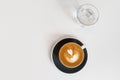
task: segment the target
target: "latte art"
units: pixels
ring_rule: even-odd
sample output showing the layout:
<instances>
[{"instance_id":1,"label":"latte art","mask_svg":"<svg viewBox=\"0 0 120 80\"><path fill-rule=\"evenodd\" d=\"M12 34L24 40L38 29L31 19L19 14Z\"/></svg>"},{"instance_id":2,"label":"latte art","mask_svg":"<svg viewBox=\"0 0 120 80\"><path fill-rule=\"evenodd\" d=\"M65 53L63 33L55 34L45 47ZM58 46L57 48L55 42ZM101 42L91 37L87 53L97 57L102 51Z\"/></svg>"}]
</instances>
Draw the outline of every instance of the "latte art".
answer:
<instances>
[{"instance_id":1,"label":"latte art","mask_svg":"<svg viewBox=\"0 0 120 80\"><path fill-rule=\"evenodd\" d=\"M59 52L59 57L62 64L67 67L72 68L76 67L81 64L84 58L84 53L80 45L77 44L72 42L70 42L65 44L61 47L61 48Z\"/></svg>"},{"instance_id":2,"label":"latte art","mask_svg":"<svg viewBox=\"0 0 120 80\"><path fill-rule=\"evenodd\" d=\"M76 54L73 54L72 52L72 54L68 52L68 54L71 56L63 56L66 57L66 60L71 63L77 62L76 61L80 58L78 56L80 55Z\"/></svg>"}]
</instances>

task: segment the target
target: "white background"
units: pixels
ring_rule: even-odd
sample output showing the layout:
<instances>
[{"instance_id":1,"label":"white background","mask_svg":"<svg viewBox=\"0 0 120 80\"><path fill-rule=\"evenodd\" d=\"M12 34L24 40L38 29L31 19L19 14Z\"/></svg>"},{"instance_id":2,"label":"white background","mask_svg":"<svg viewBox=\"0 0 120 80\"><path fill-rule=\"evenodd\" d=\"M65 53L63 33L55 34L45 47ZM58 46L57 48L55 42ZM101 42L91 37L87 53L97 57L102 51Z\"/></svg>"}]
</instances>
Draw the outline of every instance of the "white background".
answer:
<instances>
[{"instance_id":1,"label":"white background","mask_svg":"<svg viewBox=\"0 0 120 80\"><path fill-rule=\"evenodd\" d=\"M78 24L74 21L72 19L65 10L66 7L62 5L64 2L64 0L9 0L0 0L0 80L120 80L120 1L118 0L83 0L80 2L85 2L90 3L96 6L100 12L100 16L99 20L95 25L83 28ZM86 65L80 72L73 74L67 74L63 73L56 68L52 63L50 60L50 49L56 40L62 36L66 36L64 35L73 35L83 42L86 46L88 51L88 61Z\"/></svg>"}]
</instances>

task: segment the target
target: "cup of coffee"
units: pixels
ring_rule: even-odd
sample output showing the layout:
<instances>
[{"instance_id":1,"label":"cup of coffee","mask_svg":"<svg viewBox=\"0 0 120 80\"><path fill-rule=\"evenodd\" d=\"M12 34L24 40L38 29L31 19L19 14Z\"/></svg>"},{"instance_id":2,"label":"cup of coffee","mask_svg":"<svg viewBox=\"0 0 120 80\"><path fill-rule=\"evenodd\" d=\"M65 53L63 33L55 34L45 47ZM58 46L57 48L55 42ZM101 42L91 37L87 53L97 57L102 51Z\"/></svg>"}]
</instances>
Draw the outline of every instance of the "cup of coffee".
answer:
<instances>
[{"instance_id":1,"label":"cup of coffee","mask_svg":"<svg viewBox=\"0 0 120 80\"><path fill-rule=\"evenodd\" d=\"M55 44L54 48L53 46L52 54L52 58L54 63L57 68L63 72L68 73L73 73L77 72L82 69L85 65L87 61L87 51L82 42L77 39L73 38L64 38L60 40Z\"/></svg>"}]
</instances>

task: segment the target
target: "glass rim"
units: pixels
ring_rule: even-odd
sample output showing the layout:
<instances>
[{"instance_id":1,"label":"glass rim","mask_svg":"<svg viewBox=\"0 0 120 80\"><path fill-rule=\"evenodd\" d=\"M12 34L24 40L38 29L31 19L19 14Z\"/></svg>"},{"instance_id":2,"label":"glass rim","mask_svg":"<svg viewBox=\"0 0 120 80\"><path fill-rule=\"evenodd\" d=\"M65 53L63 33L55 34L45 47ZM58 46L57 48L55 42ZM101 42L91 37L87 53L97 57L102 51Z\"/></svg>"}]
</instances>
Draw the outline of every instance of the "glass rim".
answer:
<instances>
[{"instance_id":1,"label":"glass rim","mask_svg":"<svg viewBox=\"0 0 120 80\"><path fill-rule=\"evenodd\" d=\"M82 25L90 26L96 24L97 21L98 23L98 21L100 14L98 9L92 4L88 3L86 3L79 5L79 6L76 11L76 17L79 23L84 24ZM98 16L97 17L95 21L95 22L94 22L90 24L86 24L80 20L80 18L78 16L79 10L84 6L88 6L86 5L93 7L96 11Z\"/></svg>"}]
</instances>

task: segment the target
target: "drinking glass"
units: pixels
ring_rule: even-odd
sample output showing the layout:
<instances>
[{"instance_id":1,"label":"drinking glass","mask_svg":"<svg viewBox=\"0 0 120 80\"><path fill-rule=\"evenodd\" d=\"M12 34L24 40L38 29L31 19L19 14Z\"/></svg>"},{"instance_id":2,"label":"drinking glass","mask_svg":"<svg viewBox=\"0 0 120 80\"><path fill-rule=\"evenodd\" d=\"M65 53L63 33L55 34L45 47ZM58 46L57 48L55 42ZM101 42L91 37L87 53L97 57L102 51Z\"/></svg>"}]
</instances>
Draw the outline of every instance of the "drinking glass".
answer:
<instances>
[{"instance_id":1,"label":"drinking glass","mask_svg":"<svg viewBox=\"0 0 120 80\"><path fill-rule=\"evenodd\" d=\"M98 21L99 17L99 13L98 9L92 4L86 2L88 1L83 2L85 1L79 0L59 0L59 1L65 12L66 14L67 12L67 15L71 17L74 21L81 24L85 26L89 26L94 24Z\"/></svg>"}]
</instances>

